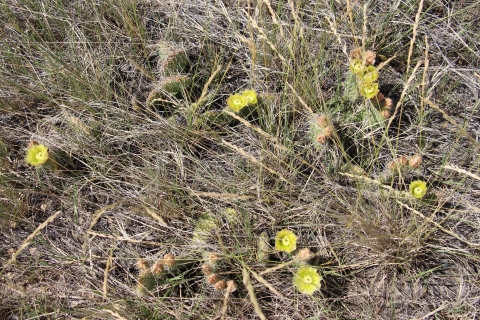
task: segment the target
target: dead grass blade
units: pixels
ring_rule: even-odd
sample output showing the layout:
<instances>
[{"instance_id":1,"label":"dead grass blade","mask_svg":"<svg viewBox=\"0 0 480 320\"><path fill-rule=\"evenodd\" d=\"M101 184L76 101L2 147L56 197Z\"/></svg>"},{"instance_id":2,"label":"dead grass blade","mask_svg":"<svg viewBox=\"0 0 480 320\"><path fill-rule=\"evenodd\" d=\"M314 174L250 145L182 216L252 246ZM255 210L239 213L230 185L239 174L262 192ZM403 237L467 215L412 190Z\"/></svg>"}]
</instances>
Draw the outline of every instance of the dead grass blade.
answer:
<instances>
[{"instance_id":1,"label":"dead grass blade","mask_svg":"<svg viewBox=\"0 0 480 320\"><path fill-rule=\"evenodd\" d=\"M249 21L254 29L258 31L259 34L258 37L266 42L270 47L277 55L285 66L289 69L290 69L289 63L287 61L284 56L280 53L276 47L268 38L262 28L260 28L255 20L247 13L246 13L249 20Z\"/></svg>"},{"instance_id":2,"label":"dead grass blade","mask_svg":"<svg viewBox=\"0 0 480 320\"><path fill-rule=\"evenodd\" d=\"M104 277L102 289L103 295L103 299L106 299L107 297L107 291L108 279L108 275L112 261L113 255L113 249L110 249L109 257L108 257L106 265L104 272Z\"/></svg>"},{"instance_id":3,"label":"dead grass blade","mask_svg":"<svg viewBox=\"0 0 480 320\"><path fill-rule=\"evenodd\" d=\"M248 270L253 276L256 280L262 284L279 297L284 299L288 299L283 295L268 282L268 281L252 270L248 266L244 264L243 267L248 269Z\"/></svg>"},{"instance_id":4,"label":"dead grass blade","mask_svg":"<svg viewBox=\"0 0 480 320\"><path fill-rule=\"evenodd\" d=\"M153 218L159 222L162 226L168 227L167 223L164 221L162 217L157 214L154 210L152 210L145 206L146 207L144 207L147 213L148 214Z\"/></svg>"},{"instance_id":5,"label":"dead grass blade","mask_svg":"<svg viewBox=\"0 0 480 320\"><path fill-rule=\"evenodd\" d=\"M407 81L401 94L400 98L397 103L393 114L390 118L390 119L386 127L387 131L393 121L401 106L403 106L403 102L405 98L408 89L415 78L416 74L416 73L418 69L422 63L423 62L419 60L413 70L411 75Z\"/></svg>"},{"instance_id":6,"label":"dead grass blade","mask_svg":"<svg viewBox=\"0 0 480 320\"><path fill-rule=\"evenodd\" d=\"M432 102L429 98L425 98L424 101L431 107L441 113L444 118L458 129L459 133L469 140L474 144L478 146L479 143L472 137L468 134L466 130L461 126L450 116L438 106Z\"/></svg>"},{"instance_id":7,"label":"dead grass blade","mask_svg":"<svg viewBox=\"0 0 480 320\"><path fill-rule=\"evenodd\" d=\"M228 309L228 300L230 293L230 291L228 290L226 290L223 302L223 305L221 315L221 320L224 320Z\"/></svg>"},{"instance_id":8,"label":"dead grass blade","mask_svg":"<svg viewBox=\"0 0 480 320\"><path fill-rule=\"evenodd\" d=\"M118 204L116 203L112 203L114 204L108 205L95 211L95 213L91 223L84 237L84 242L82 246L82 249L85 253L87 246L89 233L96 224L104 213L108 210L115 208Z\"/></svg>"},{"instance_id":9,"label":"dead grass blade","mask_svg":"<svg viewBox=\"0 0 480 320\"><path fill-rule=\"evenodd\" d=\"M192 190L191 191L192 195L200 197L208 197L220 199L233 200L248 200L257 199L256 197L252 196L234 194L224 193L207 192L203 192Z\"/></svg>"},{"instance_id":10,"label":"dead grass blade","mask_svg":"<svg viewBox=\"0 0 480 320\"><path fill-rule=\"evenodd\" d=\"M427 81L427 74L429 63L429 45L427 36L426 35L424 39L425 43L425 51L424 68L423 77L422 75L421 90L422 95L423 99L425 96L425 92ZM420 108L422 117L424 114L424 99L423 100L422 98Z\"/></svg>"},{"instance_id":11,"label":"dead grass blade","mask_svg":"<svg viewBox=\"0 0 480 320\"><path fill-rule=\"evenodd\" d=\"M313 111L306 103L293 87L290 83L286 82L286 83L288 86L292 91L295 95L296 97L305 109L311 114L315 113Z\"/></svg>"},{"instance_id":12,"label":"dead grass blade","mask_svg":"<svg viewBox=\"0 0 480 320\"><path fill-rule=\"evenodd\" d=\"M460 168L459 167L454 165L447 164L443 166L443 168L455 171L459 173L461 173L468 176L472 178L480 181L480 176L478 176L470 172Z\"/></svg>"},{"instance_id":13,"label":"dead grass blade","mask_svg":"<svg viewBox=\"0 0 480 320\"><path fill-rule=\"evenodd\" d=\"M377 71L382 69L383 68L387 65L393 60L397 57L397 54L395 54L383 62L378 65L377 70Z\"/></svg>"},{"instance_id":14,"label":"dead grass blade","mask_svg":"<svg viewBox=\"0 0 480 320\"><path fill-rule=\"evenodd\" d=\"M208 91L209 87L218 74L222 69L223 66L220 63L216 68L211 74L204 86L202 90L202 92L200 96L195 103L192 104L194 111L195 112L198 106L202 104L208 93Z\"/></svg>"},{"instance_id":15,"label":"dead grass blade","mask_svg":"<svg viewBox=\"0 0 480 320\"><path fill-rule=\"evenodd\" d=\"M112 315L115 319L120 320L127 320L127 319L121 316L117 313L111 310L107 309L102 309L106 312L107 312Z\"/></svg>"},{"instance_id":16,"label":"dead grass blade","mask_svg":"<svg viewBox=\"0 0 480 320\"><path fill-rule=\"evenodd\" d=\"M462 239L459 235L445 228L438 223L427 217L420 212L412 208L398 200L396 200L397 203L411 211L425 220L431 223L444 232L448 234L462 242L472 247L473 248L479 248L480 244L476 244L471 242L467 240Z\"/></svg>"},{"instance_id":17,"label":"dead grass blade","mask_svg":"<svg viewBox=\"0 0 480 320\"><path fill-rule=\"evenodd\" d=\"M242 269L243 278L243 282L249 294L250 301L252 302L255 311L258 316L261 320L266 320L266 318L261 309L256 298L256 297L252 283L251 284L249 273L245 266Z\"/></svg>"},{"instance_id":18,"label":"dead grass blade","mask_svg":"<svg viewBox=\"0 0 480 320\"><path fill-rule=\"evenodd\" d=\"M307 259L297 258L297 257L287 262L279 264L273 267L269 268L266 269L259 273L259 276L262 275L281 269L300 262L304 261L309 260L317 256L324 254L324 251L321 251L314 254L309 255Z\"/></svg>"},{"instance_id":19,"label":"dead grass blade","mask_svg":"<svg viewBox=\"0 0 480 320\"><path fill-rule=\"evenodd\" d=\"M244 157L246 158L253 163L273 174L278 176L281 180L289 184L293 184L292 183L283 177L283 175L276 171L268 167L258 160L240 148L222 139L222 143L234 150Z\"/></svg>"},{"instance_id":20,"label":"dead grass blade","mask_svg":"<svg viewBox=\"0 0 480 320\"><path fill-rule=\"evenodd\" d=\"M434 315L440 311L444 309L449 305L445 303L446 304L441 305L441 306L425 315L420 318L414 318L410 320L422 320Z\"/></svg>"},{"instance_id":21,"label":"dead grass blade","mask_svg":"<svg viewBox=\"0 0 480 320\"><path fill-rule=\"evenodd\" d=\"M41 231L58 216L61 212L62 211L57 211L48 218L34 230L34 232L29 235L25 240L23 243L6 263L3 270L11 264L16 261L16 259L21 252L27 247L28 247L31 242L36 235Z\"/></svg>"},{"instance_id":22,"label":"dead grass blade","mask_svg":"<svg viewBox=\"0 0 480 320\"><path fill-rule=\"evenodd\" d=\"M410 68L411 58L413 53L413 49L414 43L416 39L418 26L419 24L420 17L423 7L423 0L421 0L419 4L419 7L417 13L415 17L415 21L413 26L412 37L410 43L410 45L407 60L407 67L406 74L408 74Z\"/></svg>"},{"instance_id":23,"label":"dead grass blade","mask_svg":"<svg viewBox=\"0 0 480 320\"><path fill-rule=\"evenodd\" d=\"M235 114L234 113L227 110L222 111L224 112L240 122L247 127L253 130L270 141L279 149L289 152L290 150L282 145L280 143L277 138L274 137L269 134L258 127L254 125L253 125L244 119Z\"/></svg>"},{"instance_id":24,"label":"dead grass blade","mask_svg":"<svg viewBox=\"0 0 480 320\"><path fill-rule=\"evenodd\" d=\"M104 234L92 231L88 231L88 235L92 235L95 237L101 237L105 238L114 239L117 241L125 241L133 243L143 244L148 245L159 246L163 246L166 244L162 243L149 241L137 240L124 237L108 235L109 234Z\"/></svg>"}]
</instances>

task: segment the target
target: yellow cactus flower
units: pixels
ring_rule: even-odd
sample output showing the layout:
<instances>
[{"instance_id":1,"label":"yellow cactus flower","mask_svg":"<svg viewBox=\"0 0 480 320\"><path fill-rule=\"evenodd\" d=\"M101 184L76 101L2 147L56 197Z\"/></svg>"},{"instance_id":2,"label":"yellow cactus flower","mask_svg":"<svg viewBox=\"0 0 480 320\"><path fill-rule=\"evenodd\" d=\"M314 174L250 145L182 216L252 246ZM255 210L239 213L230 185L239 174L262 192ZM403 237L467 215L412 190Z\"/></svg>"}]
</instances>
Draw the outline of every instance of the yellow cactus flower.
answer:
<instances>
[{"instance_id":1,"label":"yellow cactus flower","mask_svg":"<svg viewBox=\"0 0 480 320\"><path fill-rule=\"evenodd\" d=\"M242 92L242 96L244 96L247 102L247 105L251 106L257 104L257 96L255 91L253 90L245 90Z\"/></svg>"},{"instance_id":2,"label":"yellow cactus flower","mask_svg":"<svg viewBox=\"0 0 480 320\"><path fill-rule=\"evenodd\" d=\"M373 66L371 65L365 68L363 73L360 77L361 81L364 82L368 83L372 83L378 79L378 72L376 68Z\"/></svg>"},{"instance_id":3,"label":"yellow cactus flower","mask_svg":"<svg viewBox=\"0 0 480 320\"><path fill-rule=\"evenodd\" d=\"M359 91L361 95L369 99L370 99L376 96L379 91L378 87L378 83L362 83L359 88Z\"/></svg>"},{"instance_id":4,"label":"yellow cactus flower","mask_svg":"<svg viewBox=\"0 0 480 320\"><path fill-rule=\"evenodd\" d=\"M232 110L235 112L239 112L242 108L246 106L248 101L247 100L245 96L239 94L235 94L230 96L227 98L227 103L231 110Z\"/></svg>"},{"instance_id":5,"label":"yellow cactus flower","mask_svg":"<svg viewBox=\"0 0 480 320\"><path fill-rule=\"evenodd\" d=\"M26 157L25 159L27 163L36 166L42 165L46 163L49 157L48 150L48 148L42 144L32 144L27 150Z\"/></svg>"},{"instance_id":6,"label":"yellow cactus flower","mask_svg":"<svg viewBox=\"0 0 480 320\"><path fill-rule=\"evenodd\" d=\"M316 290L320 289L321 285L320 283L322 278L318 273L316 269L310 266L301 266L298 270L293 279L293 283L299 292L303 294L312 295Z\"/></svg>"},{"instance_id":7,"label":"yellow cactus flower","mask_svg":"<svg viewBox=\"0 0 480 320\"><path fill-rule=\"evenodd\" d=\"M364 65L363 61L357 58L358 59L353 59L350 65L350 69L352 73L359 75L363 73L365 69L365 65Z\"/></svg>"},{"instance_id":8,"label":"yellow cactus flower","mask_svg":"<svg viewBox=\"0 0 480 320\"><path fill-rule=\"evenodd\" d=\"M279 231L276 236L275 242L275 246L276 250L281 251L283 251L289 253L295 250L296 248L296 243L297 237L292 231L284 229L284 230Z\"/></svg>"},{"instance_id":9,"label":"yellow cactus flower","mask_svg":"<svg viewBox=\"0 0 480 320\"><path fill-rule=\"evenodd\" d=\"M427 190L426 182L425 182L421 180L416 180L410 183L409 189L410 193L414 198L419 199L424 198L422 197L426 194Z\"/></svg>"}]
</instances>

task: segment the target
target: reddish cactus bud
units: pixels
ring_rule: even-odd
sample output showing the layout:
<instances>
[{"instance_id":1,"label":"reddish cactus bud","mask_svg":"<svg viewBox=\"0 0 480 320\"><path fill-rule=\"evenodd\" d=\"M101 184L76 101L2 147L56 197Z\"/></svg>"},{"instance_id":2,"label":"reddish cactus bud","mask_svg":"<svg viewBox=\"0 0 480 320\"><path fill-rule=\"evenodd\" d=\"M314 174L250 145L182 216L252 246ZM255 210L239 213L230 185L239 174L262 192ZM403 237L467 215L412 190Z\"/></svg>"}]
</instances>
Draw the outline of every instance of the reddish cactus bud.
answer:
<instances>
[{"instance_id":1,"label":"reddish cactus bud","mask_svg":"<svg viewBox=\"0 0 480 320\"><path fill-rule=\"evenodd\" d=\"M415 169L419 167L422 161L422 156L417 154L411 157L408 162L409 166L413 169Z\"/></svg>"},{"instance_id":2,"label":"reddish cactus bud","mask_svg":"<svg viewBox=\"0 0 480 320\"><path fill-rule=\"evenodd\" d=\"M163 259L162 262L163 265L168 267L172 267L176 263L175 256L172 254L166 254Z\"/></svg>"},{"instance_id":3,"label":"reddish cactus bud","mask_svg":"<svg viewBox=\"0 0 480 320\"><path fill-rule=\"evenodd\" d=\"M217 283L217 282L221 280L220 279L218 275L216 274L212 274L208 276L206 282L211 285L213 285Z\"/></svg>"},{"instance_id":4,"label":"reddish cactus bud","mask_svg":"<svg viewBox=\"0 0 480 320\"><path fill-rule=\"evenodd\" d=\"M223 280L219 280L221 281L218 281L215 285L214 289L218 291L223 290L227 288L227 285L225 281Z\"/></svg>"}]
</instances>

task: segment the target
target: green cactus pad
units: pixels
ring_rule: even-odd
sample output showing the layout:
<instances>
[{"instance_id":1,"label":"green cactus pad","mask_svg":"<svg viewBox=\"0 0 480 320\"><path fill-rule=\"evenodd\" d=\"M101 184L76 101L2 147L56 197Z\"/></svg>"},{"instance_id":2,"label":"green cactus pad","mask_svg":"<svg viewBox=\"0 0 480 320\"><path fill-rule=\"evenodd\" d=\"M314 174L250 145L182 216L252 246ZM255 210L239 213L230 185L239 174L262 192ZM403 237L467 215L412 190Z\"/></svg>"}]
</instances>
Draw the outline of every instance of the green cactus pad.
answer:
<instances>
[{"instance_id":1,"label":"green cactus pad","mask_svg":"<svg viewBox=\"0 0 480 320\"><path fill-rule=\"evenodd\" d=\"M153 290L155 287L157 282L155 277L150 270L151 269L141 270L138 280L138 282L136 290L138 295L142 296Z\"/></svg>"},{"instance_id":2,"label":"green cactus pad","mask_svg":"<svg viewBox=\"0 0 480 320\"><path fill-rule=\"evenodd\" d=\"M162 73L166 76L171 76L179 74L186 71L188 67L189 63L188 57L185 51L181 49L172 52L168 55L161 65L161 69Z\"/></svg>"},{"instance_id":3,"label":"green cactus pad","mask_svg":"<svg viewBox=\"0 0 480 320\"><path fill-rule=\"evenodd\" d=\"M258 238L257 251L257 261L262 264L266 263L268 259L269 249L269 240L268 235L266 232L262 232Z\"/></svg>"},{"instance_id":4,"label":"green cactus pad","mask_svg":"<svg viewBox=\"0 0 480 320\"><path fill-rule=\"evenodd\" d=\"M206 244L213 231L214 231L217 226L217 222L215 218L208 214L203 214L200 218L197 223L194 231L193 232L192 241L197 244Z\"/></svg>"}]
</instances>

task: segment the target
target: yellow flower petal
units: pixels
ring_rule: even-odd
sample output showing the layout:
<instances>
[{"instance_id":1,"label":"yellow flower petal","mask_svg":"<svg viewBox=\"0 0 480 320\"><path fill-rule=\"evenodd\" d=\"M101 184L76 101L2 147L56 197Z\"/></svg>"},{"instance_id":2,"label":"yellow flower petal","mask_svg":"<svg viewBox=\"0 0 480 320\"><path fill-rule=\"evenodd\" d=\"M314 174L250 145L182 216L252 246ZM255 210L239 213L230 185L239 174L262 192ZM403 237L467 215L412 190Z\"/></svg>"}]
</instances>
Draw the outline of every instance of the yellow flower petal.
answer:
<instances>
[{"instance_id":1,"label":"yellow flower petal","mask_svg":"<svg viewBox=\"0 0 480 320\"><path fill-rule=\"evenodd\" d=\"M258 104L257 103L257 96L255 91L253 90L245 90L242 92L242 96L244 96L246 100L248 105L250 106Z\"/></svg>"},{"instance_id":2,"label":"yellow flower petal","mask_svg":"<svg viewBox=\"0 0 480 320\"><path fill-rule=\"evenodd\" d=\"M227 98L227 103L231 110L232 110L235 112L237 112L247 105L247 100L245 97L245 96L239 94L235 94L230 96Z\"/></svg>"},{"instance_id":3,"label":"yellow flower petal","mask_svg":"<svg viewBox=\"0 0 480 320\"><path fill-rule=\"evenodd\" d=\"M373 66L369 66L365 68L363 73L360 77L361 81L363 82L372 83L378 79L378 73L377 69Z\"/></svg>"},{"instance_id":4,"label":"yellow flower petal","mask_svg":"<svg viewBox=\"0 0 480 320\"><path fill-rule=\"evenodd\" d=\"M373 98L377 95L379 91L378 87L378 83L362 83L360 86L359 90L361 95L369 99Z\"/></svg>"},{"instance_id":5,"label":"yellow flower petal","mask_svg":"<svg viewBox=\"0 0 480 320\"><path fill-rule=\"evenodd\" d=\"M275 246L276 250L281 251L283 251L289 253L295 250L296 248L296 242L297 238L295 234L291 231L285 229L278 232L275 239Z\"/></svg>"},{"instance_id":6,"label":"yellow flower petal","mask_svg":"<svg viewBox=\"0 0 480 320\"><path fill-rule=\"evenodd\" d=\"M415 198L420 199L425 195L428 189L426 183L426 182L420 180L416 180L412 182L411 183L409 187L410 194Z\"/></svg>"},{"instance_id":7,"label":"yellow flower petal","mask_svg":"<svg viewBox=\"0 0 480 320\"><path fill-rule=\"evenodd\" d=\"M49 157L48 150L43 144L38 144L40 145L34 145L28 148L27 150L26 157L25 159L27 163L32 165L34 166L38 166L46 163Z\"/></svg>"},{"instance_id":8,"label":"yellow flower petal","mask_svg":"<svg viewBox=\"0 0 480 320\"><path fill-rule=\"evenodd\" d=\"M316 290L320 289L321 285L320 283L322 279L315 268L308 266L301 266L298 270L293 279L293 283L294 285L300 293L305 294L312 295Z\"/></svg>"},{"instance_id":9,"label":"yellow flower petal","mask_svg":"<svg viewBox=\"0 0 480 320\"><path fill-rule=\"evenodd\" d=\"M359 75L363 73L365 68L365 66L362 61L363 60L357 59L353 59L350 65L350 69L352 73Z\"/></svg>"}]
</instances>

